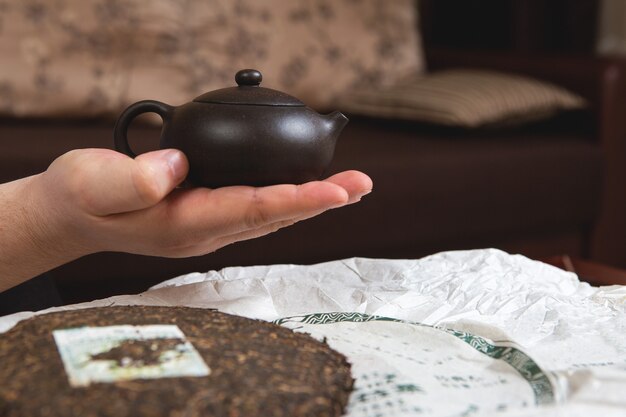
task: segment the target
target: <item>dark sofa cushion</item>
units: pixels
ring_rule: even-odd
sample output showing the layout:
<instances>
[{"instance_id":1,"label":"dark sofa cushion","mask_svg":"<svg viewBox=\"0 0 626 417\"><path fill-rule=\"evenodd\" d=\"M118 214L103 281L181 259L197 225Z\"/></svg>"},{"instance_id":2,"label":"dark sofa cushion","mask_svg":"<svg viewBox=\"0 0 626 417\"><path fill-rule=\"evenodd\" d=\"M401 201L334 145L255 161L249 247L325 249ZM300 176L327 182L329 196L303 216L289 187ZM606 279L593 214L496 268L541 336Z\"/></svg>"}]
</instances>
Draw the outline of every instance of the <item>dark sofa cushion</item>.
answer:
<instances>
[{"instance_id":1,"label":"dark sofa cushion","mask_svg":"<svg viewBox=\"0 0 626 417\"><path fill-rule=\"evenodd\" d=\"M574 254L582 250L583 239L595 219L602 171L602 155L599 147L582 134L565 132L507 131L460 133L421 128L417 125L356 119L349 124L339 140L330 173L345 169L359 169L369 174L374 180L374 191L359 204L330 212L259 239L239 243L202 257L175 260L109 253L88 256L52 272L66 301L78 301L119 293L139 291L162 280L179 274L237 265L280 263L309 263L353 256L384 257L419 257L438 250L493 246L509 250L519 248L528 255L539 256L569 251ZM4 181L43 170L57 156L72 148L87 147L112 147L111 124L91 122L70 123L34 121L1 122L0 180ZM150 127L131 128L130 139L138 151L157 147L159 131Z\"/></svg>"}]
</instances>

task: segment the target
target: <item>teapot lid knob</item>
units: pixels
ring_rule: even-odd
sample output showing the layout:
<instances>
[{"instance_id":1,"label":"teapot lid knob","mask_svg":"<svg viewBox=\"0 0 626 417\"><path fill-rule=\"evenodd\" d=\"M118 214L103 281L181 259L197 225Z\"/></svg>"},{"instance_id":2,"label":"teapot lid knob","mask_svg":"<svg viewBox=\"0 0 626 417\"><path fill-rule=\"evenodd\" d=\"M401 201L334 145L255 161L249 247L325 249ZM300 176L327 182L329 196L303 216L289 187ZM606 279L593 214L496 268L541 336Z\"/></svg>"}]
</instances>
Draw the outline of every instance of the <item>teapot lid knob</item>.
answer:
<instances>
[{"instance_id":1,"label":"teapot lid knob","mask_svg":"<svg viewBox=\"0 0 626 417\"><path fill-rule=\"evenodd\" d=\"M239 86L259 86L262 80L262 75L260 71L253 69L244 69L237 72L235 76L235 80Z\"/></svg>"},{"instance_id":2,"label":"teapot lid knob","mask_svg":"<svg viewBox=\"0 0 626 417\"><path fill-rule=\"evenodd\" d=\"M304 103L292 96L283 92L268 88L260 87L262 76L260 71L253 69L244 69L236 72L235 79L238 85L237 87L229 87L211 91L195 98L194 102L221 104L254 105L304 107Z\"/></svg>"}]
</instances>

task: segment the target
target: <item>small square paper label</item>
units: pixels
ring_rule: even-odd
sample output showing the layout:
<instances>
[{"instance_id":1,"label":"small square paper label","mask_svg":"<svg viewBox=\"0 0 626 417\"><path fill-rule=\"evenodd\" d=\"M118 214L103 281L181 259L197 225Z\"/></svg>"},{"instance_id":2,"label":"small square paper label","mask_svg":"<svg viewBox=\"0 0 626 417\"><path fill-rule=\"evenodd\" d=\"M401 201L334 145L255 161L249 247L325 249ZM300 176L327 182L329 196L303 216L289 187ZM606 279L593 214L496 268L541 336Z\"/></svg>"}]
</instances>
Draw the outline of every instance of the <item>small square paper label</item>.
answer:
<instances>
[{"instance_id":1,"label":"small square paper label","mask_svg":"<svg viewBox=\"0 0 626 417\"><path fill-rule=\"evenodd\" d=\"M196 350L176 325L119 325L115 326L69 328L53 331L53 335L71 386L82 387L95 383L109 383L137 379L155 379L173 377L202 377L210 374L210 369Z\"/></svg>"}]
</instances>

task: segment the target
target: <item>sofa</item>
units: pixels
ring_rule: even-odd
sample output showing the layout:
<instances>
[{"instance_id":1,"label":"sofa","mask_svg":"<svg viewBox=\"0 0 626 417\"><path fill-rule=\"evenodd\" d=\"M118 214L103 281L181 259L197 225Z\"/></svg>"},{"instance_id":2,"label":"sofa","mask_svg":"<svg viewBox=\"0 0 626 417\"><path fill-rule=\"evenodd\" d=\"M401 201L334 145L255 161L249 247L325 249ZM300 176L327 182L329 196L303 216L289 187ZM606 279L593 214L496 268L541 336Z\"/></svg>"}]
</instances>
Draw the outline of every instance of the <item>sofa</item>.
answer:
<instances>
[{"instance_id":1,"label":"sofa","mask_svg":"<svg viewBox=\"0 0 626 417\"><path fill-rule=\"evenodd\" d=\"M494 247L532 257L541 257L566 253L573 256L593 257L598 228L610 189L606 189L607 146L615 146L625 128L622 116L626 110L625 66L618 60L585 56L538 56L513 52L441 49L426 44L425 55L429 71L460 67L486 68L514 72L553 82L581 95L589 102L588 110L565 113L549 119L520 126L472 130L354 115L339 139L329 174L346 169L359 169L372 177L375 189L358 204L330 212L259 239L237 243L201 257L185 259L168 259L117 253L103 253L87 256L51 271L46 275L57 285L61 303L72 303L118 294L139 292L159 282L177 275L238 265L285 263L306 264L356 256L383 258L416 258L443 250ZM113 119L60 117L50 118L4 116L0 121L0 181L4 182L44 171L54 158L72 149L91 147L113 148ZM133 125L129 134L133 147L140 152L158 147L159 127L149 123Z\"/></svg>"}]
</instances>

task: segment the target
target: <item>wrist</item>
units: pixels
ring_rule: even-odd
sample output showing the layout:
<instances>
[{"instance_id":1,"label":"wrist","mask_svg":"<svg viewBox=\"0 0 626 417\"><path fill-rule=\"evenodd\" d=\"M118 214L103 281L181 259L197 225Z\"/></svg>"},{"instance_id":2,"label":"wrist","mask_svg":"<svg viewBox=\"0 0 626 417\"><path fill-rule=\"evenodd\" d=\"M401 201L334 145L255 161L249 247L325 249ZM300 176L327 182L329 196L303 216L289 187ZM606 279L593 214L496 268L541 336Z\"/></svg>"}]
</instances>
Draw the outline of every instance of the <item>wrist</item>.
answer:
<instances>
[{"instance_id":1,"label":"wrist","mask_svg":"<svg viewBox=\"0 0 626 417\"><path fill-rule=\"evenodd\" d=\"M45 182L44 173L0 185L0 266L0 292L70 261L89 253L88 246L82 244L74 238L71 224L67 220L68 214L64 212L65 208L55 203L51 196L55 189Z\"/></svg>"},{"instance_id":2,"label":"wrist","mask_svg":"<svg viewBox=\"0 0 626 417\"><path fill-rule=\"evenodd\" d=\"M59 265L97 251L85 230L85 222L72 199L60 193L63 188L56 186L54 177L49 178L48 171L25 179L23 190L25 194L23 199L25 206L24 210L30 217L27 227L32 237L32 241L48 259L55 260Z\"/></svg>"}]
</instances>

